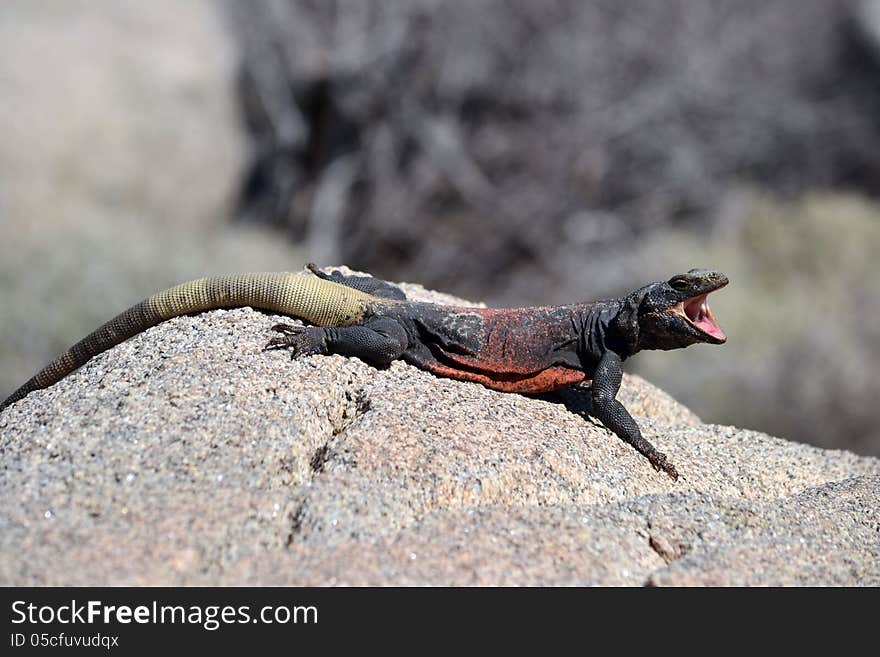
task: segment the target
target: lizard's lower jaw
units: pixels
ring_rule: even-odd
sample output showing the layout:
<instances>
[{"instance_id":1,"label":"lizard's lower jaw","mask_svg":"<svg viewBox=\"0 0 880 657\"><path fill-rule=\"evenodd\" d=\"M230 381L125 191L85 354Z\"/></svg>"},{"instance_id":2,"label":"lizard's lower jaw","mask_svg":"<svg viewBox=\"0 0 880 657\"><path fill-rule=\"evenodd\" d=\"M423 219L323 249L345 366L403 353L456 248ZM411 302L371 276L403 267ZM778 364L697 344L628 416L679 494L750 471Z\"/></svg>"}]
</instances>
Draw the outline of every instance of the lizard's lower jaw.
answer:
<instances>
[{"instance_id":1,"label":"lizard's lower jaw","mask_svg":"<svg viewBox=\"0 0 880 657\"><path fill-rule=\"evenodd\" d=\"M707 300L708 292L680 302L669 310L684 318L693 326L701 332L712 338L711 342L724 343L728 338L715 319L708 305Z\"/></svg>"}]
</instances>

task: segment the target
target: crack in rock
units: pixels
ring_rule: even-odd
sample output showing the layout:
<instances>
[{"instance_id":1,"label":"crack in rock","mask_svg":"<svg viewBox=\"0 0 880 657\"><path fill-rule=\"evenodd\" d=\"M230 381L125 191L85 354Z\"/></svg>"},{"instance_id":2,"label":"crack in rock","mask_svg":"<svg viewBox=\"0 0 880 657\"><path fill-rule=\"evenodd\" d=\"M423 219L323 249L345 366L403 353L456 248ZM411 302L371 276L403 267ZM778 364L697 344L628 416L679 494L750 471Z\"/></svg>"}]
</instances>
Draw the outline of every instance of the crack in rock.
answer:
<instances>
[{"instance_id":1,"label":"crack in rock","mask_svg":"<svg viewBox=\"0 0 880 657\"><path fill-rule=\"evenodd\" d=\"M328 462L332 459L335 448L344 441L346 432L360 420L373 407L365 388L359 388L345 391L345 403L340 414L329 414L329 420L332 430L330 434L314 451L309 461L310 477L306 483L306 487L313 482L317 476L324 472ZM285 540L285 547L290 548L297 540L309 515L308 510L308 498L304 498L297 508L289 516L289 532Z\"/></svg>"},{"instance_id":2,"label":"crack in rock","mask_svg":"<svg viewBox=\"0 0 880 657\"><path fill-rule=\"evenodd\" d=\"M305 511L306 502L302 501L294 511L289 514L289 526L290 530L286 538L284 545L288 549L295 543L297 535L301 532L303 523L306 515L306 509Z\"/></svg>"},{"instance_id":3,"label":"crack in rock","mask_svg":"<svg viewBox=\"0 0 880 657\"><path fill-rule=\"evenodd\" d=\"M332 428L331 435L315 449L310 460L310 466L313 473L319 473L323 471L327 463L331 458L334 447L343 440L344 434L362 418L373 406L364 388L356 388L358 389L345 391L345 403L340 414L330 415L329 420Z\"/></svg>"},{"instance_id":4,"label":"crack in rock","mask_svg":"<svg viewBox=\"0 0 880 657\"><path fill-rule=\"evenodd\" d=\"M663 560L666 565L684 556L689 551L680 543L671 541L663 532L659 533L653 531L653 524L648 520L647 525L648 543L650 548Z\"/></svg>"}]
</instances>

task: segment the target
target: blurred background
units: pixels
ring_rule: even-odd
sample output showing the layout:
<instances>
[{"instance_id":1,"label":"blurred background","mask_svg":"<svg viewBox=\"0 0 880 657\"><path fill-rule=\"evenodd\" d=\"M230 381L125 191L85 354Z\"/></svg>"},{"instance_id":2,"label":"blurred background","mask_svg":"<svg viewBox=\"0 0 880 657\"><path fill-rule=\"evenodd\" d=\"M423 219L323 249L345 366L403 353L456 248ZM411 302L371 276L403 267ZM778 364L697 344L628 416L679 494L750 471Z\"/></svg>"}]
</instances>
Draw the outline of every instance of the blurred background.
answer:
<instances>
[{"instance_id":1,"label":"blurred background","mask_svg":"<svg viewBox=\"0 0 880 657\"><path fill-rule=\"evenodd\" d=\"M706 421L734 424L817 445L880 455L880 362L880 0L532 1L411 0L404 2L161 0L3 0L0 14L0 397L9 393L52 357L119 311L160 288L194 277L240 270L297 270L308 260L366 270L385 279L412 281L494 305L552 304L614 296L696 266L723 270L733 283L712 298L715 315L730 337L728 345L640 356L627 365L689 405Z\"/></svg>"}]
</instances>

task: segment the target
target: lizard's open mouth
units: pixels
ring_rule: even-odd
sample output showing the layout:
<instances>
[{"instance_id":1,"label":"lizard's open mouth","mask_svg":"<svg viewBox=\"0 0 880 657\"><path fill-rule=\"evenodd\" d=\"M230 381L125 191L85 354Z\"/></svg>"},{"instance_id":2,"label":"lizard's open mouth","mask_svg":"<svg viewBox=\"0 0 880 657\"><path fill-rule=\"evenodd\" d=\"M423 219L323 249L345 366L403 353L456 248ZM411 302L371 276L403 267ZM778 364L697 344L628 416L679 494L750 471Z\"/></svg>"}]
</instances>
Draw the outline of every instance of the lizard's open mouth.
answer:
<instances>
[{"instance_id":1,"label":"lizard's open mouth","mask_svg":"<svg viewBox=\"0 0 880 657\"><path fill-rule=\"evenodd\" d=\"M707 300L708 292L685 300L670 309L673 312L687 319L693 326L719 343L726 341L727 336L716 321L708 305Z\"/></svg>"}]
</instances>

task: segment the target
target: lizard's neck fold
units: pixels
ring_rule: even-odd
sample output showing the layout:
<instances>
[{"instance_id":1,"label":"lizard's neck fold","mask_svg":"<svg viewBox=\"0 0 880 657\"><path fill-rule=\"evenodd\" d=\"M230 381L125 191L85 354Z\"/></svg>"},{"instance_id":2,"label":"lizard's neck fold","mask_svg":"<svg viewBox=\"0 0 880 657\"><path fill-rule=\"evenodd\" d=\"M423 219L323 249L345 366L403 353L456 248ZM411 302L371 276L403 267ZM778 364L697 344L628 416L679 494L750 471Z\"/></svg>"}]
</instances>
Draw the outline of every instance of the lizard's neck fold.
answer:
<instances>
[{"instance_id":1,"label":"lizard's neck fold","mask_svg":"<svg viewBox=\"0 0 880 657\"><path fill-rule=\"evenodd\" d=\"M595 360L599 358L607 351L613 351L624 359L636 353L638 341L638 322L635 308L630 309L624 300L608 300L584 305L579 310L580 333L577 347L582 357Z\"/></svg>"},{"instance_id":2,"label":"lizard's neck fold","mask_svg":"<svg viewBox=\"0 0 880 657\"><path fill-rule=\"evenodd\" d=\"M640 337L639 308L643 295L639 291L621 299L617 300L618 307L611 325L611 330L615 336L615 341L618 346L615 350L624 359L631 356L640 351L639 339Z\"/></svg>"}]
</instances>

